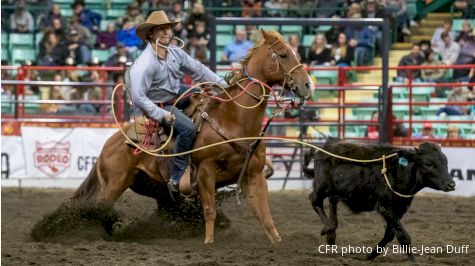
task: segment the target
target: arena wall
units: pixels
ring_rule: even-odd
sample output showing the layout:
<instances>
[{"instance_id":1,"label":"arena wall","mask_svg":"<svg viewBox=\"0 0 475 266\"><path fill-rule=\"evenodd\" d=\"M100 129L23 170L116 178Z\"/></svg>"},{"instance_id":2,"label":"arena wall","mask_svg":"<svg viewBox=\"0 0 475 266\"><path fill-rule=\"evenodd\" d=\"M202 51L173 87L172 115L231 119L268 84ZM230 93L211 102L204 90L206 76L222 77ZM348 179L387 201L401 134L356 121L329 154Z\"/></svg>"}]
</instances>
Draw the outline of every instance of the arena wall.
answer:
<instances>
[{"instance_id":1,"label":"arena wall","mask_svg":"<svg viewBox=\"0 0 475 266\"><path fill-rule=\"evenodd\" d=\"M2 158L2 186L47 187L60 187L75 188L81 183L93 166L105 142L117 129L113 128L100 128L83 127L57 128L33 126L24 126L10 132L12 134L2 135ZM442 147L449 160L449 170L457 185L456 190L448 195L467 196L475 196L475 147ZM269 189L274 190L281 189L285 181L285 189L310 189L312 180L294 178L285 180L285 168L281 163L274 164L275 171L274 176L269 179ZM300 169L299 164L295 164L291 170L294 176L300 176ZM427 188L425 192L436 192Z\"/></svg>"}]
</instances>

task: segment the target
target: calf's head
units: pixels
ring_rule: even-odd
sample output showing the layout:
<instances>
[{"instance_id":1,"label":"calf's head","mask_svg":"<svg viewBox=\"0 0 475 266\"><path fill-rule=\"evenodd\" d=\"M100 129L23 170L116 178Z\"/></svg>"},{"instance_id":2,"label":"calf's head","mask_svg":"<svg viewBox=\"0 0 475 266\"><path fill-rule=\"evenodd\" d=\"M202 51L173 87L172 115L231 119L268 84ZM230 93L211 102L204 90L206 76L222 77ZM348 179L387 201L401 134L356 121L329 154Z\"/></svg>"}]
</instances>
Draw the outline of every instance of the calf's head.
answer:
<instances>
[{"instance_id":1,"label":"calf's head","mask_svg":"<svg viewBox=\"0 0 475 266\"><path fill-rule=\"evenodd\" d=\"M418 173L423 185L433 189L445 191L446 192L455 190L455 183L450 175L448 171L448 164L447 157L443 154L439 145L432 143L426 142L422 142L416 149L416 153L414 157L416 163L418 168Z\"/></svg>"}]
</instances>

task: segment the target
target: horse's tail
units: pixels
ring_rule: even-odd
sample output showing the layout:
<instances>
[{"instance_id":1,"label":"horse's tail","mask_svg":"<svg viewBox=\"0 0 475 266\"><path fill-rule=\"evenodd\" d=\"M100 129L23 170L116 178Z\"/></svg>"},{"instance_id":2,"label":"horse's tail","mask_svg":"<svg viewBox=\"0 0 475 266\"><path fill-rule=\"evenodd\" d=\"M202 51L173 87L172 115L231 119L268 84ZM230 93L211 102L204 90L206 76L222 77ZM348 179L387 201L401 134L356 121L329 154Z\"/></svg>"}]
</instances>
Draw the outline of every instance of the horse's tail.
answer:
<instances>
[{"instance_id":1,"label":"horse's tail","mask_svg":"<svg viewBox=\"0 0 475 266\"><path fill-rule=\"evenodd\" d=\"M72 198L73 199L88 200L95 199L100 189L100 179L99 181L100 175L100 156L99 158L89 173L89 174L85 180L84 180L80 186L75 192Z\"/></svg>"}]
</instances>

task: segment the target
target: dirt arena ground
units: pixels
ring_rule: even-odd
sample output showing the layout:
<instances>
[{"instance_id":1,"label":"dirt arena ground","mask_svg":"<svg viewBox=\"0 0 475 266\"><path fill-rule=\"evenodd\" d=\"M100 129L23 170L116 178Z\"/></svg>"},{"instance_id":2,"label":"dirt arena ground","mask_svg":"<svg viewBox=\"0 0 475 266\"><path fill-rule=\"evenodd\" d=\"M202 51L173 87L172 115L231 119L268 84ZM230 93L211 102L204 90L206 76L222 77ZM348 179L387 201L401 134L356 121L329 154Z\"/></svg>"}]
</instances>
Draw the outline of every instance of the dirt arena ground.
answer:
<instances>
[{"instance_id":1,"label":"dirt arena ground","mask_svg":"<svg viewBox=\"0 0 475 266\"><path fill-rule=\"evenodd\" d=\"M384 230L382 219L375 213L354 215L341 205L339 215L340 224L337 234L338 254L331 254L319 249L319 245L324 244L324 237L319 235L322 224L312 209L307 198L308 192L276 192L270 194L270 203L275 223L282 236L282 242L272 246L246 205L237 206L235 198L226 199L221 208L231 221L230 227L216 232L215 243L206 247L203 243L203 234L175 239L160 234L150 228L161 226L148 221L154 216L156 206L154 200L140 196L127 190L115 207L121 215L122 227L122 237L104 238L104 232L94 227L85 227L75 232L52 240L37 242L33 241L30 235L33 226L45 216L53 211L72 194L72 190L6 189L2 188L1 257L3 265L269 265L368 265L364 253L353 252L342 256L343 248L350 246L354 248L373 247L382 237ZM443 253L418 255L419 265L475 265L475 209L474 198L418 195L403 221L412 238L414 247L443 247ZM392 253L393 240L387 255L376 258L374 265L409 265L406 255ZM469 245L468 251L461 254L448 254L446 245L460 246Z\"/></svg>"}]
</instances>

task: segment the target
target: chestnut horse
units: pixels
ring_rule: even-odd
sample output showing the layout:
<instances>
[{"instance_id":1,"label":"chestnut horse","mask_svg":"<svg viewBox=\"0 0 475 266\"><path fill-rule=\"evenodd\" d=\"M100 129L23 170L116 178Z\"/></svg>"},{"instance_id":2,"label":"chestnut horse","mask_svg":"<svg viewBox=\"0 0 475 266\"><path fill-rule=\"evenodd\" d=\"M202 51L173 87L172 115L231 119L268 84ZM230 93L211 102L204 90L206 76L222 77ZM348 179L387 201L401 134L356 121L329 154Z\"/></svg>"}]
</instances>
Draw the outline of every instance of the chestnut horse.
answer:
<instances>
[{"instance_id":1,"label":"chestnut horse","mask_svg":"<svg viewBox=\"0 0 475 266\"><path fill-rule=\"evenodd\" d=\"M246 106L253 106L264 97L262 104L252 109L244 109L231 101L225 102L209 99L203 108L230 138L259 136L268 98L261 93L269 95L270 91L257 84L251 84L248 88L248 93L242 93L242 89L250 83L249 76L270 85L281 84L295 94L301 103L311 95L314 86L308 74L303 68L292 49L279 33L272 31L262 31L263 39L248 54L243 60L241 70L233 72L230 82L234 82L227 90L231 96L241 93L236 102ZM155 192L166 187L168 177L166 168L168 164L167 159L158 159L153 156L143 153L137 156L133 155L133 149L124 143L125 137L117 131L105 144L96 164L86 179L74 194L73 199L90 199L113 204L128 187L140 194L156 198L158 203L168 200L169 195ZM192 153L192 161L196 168L196 178L205 221L205 243L212 243L214 239L214 226L217 212L215 198L216 189L231 184L236 183L249 145L242 141L231 144L224 144ZM253 212L263 227L269 239L273 242L280 241L280 236L274 225L269 209L267 183L263 169L265 164L265 145L261 142L249 162L247 170L242 180L242 191ZM214 129L208 122L204 122L194 144L195 148L223 141L223 136Z\"/></svg>"}]
</instances>

